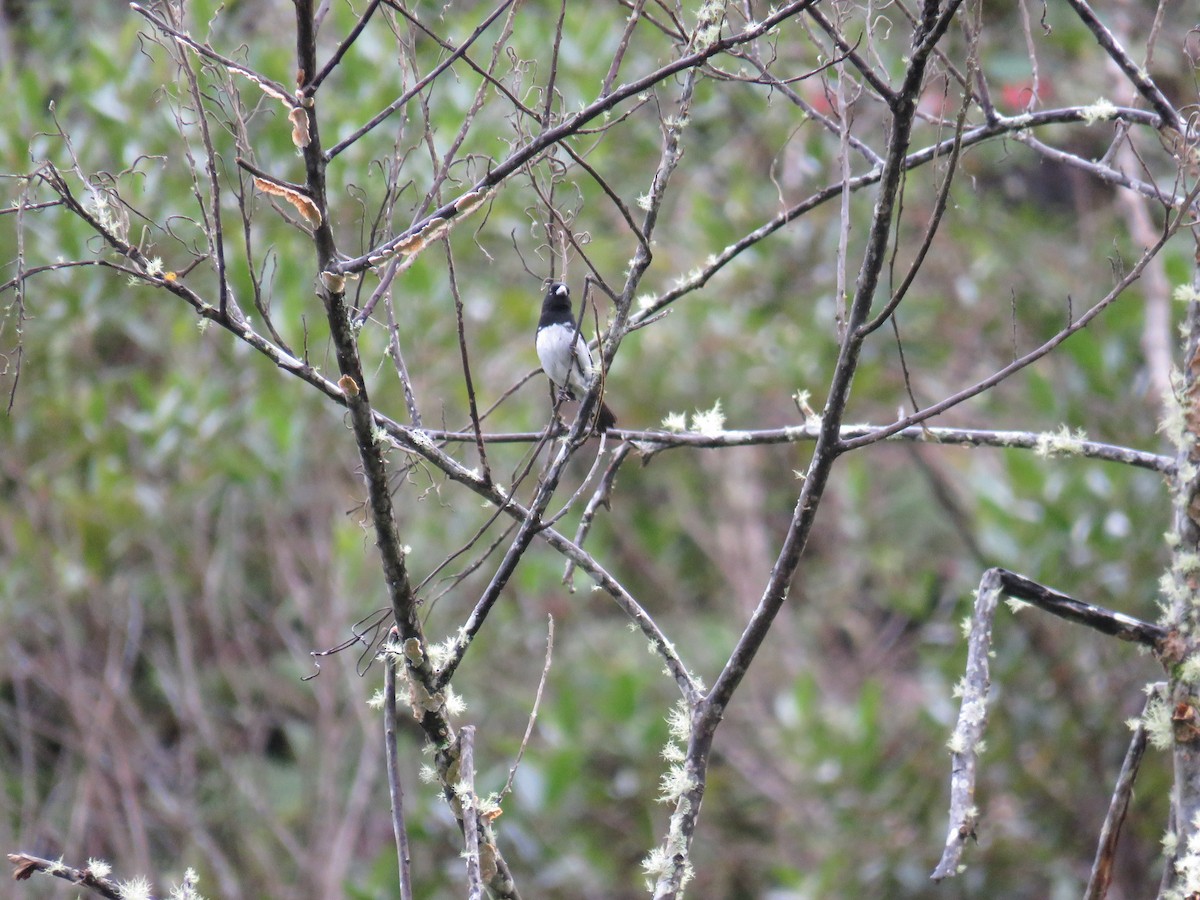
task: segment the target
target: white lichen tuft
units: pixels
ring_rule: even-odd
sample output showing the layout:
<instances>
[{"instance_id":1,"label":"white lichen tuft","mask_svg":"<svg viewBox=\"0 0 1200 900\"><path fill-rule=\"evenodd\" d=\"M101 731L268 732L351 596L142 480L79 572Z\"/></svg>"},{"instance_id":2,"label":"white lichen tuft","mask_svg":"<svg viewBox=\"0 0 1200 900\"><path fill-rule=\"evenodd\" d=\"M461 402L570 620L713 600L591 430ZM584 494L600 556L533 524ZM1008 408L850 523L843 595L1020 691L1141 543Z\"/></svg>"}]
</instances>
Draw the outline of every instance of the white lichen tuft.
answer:
<instances>
[{"instance_id":1,"label":"white lichen tuft","mask_svg":"<svg viewBox=\"0 0 1200 900\"><path fill-rule=\"evenodd\" d=\"M1172 298L1177 302L1186 303L1200 302L1200 293L1195 286L1188 284L1181 284L1175 288L1172 294Z\"/></svg>"},{"instance_id":2,"label":"white lichen tuft","mask_svg":"<svg viewBox=\"0 0 1200 900\"><path fill-rule=\"evenodd\" d=\"M966 752L967 746L966 737L956 730L947 741L946 746L951 753L960 754Z\"/></svg>"},{"instance_id":3,"label":"white lichen tuft","mask_svg":"<svg viewBox=\"0 0 1200 900\"><path fill-rule=\"evenodd\" d=\"M966 615L960 623L960 629L964 639L969 639L970 636L973 630L973 617L970 615Z\"/></svg>"},{"instance_id":4,"label":"white lichen tuft","mask_svg":"<svg viewBox=\"0 0 1200 900\"><path fill-rule=\"evenodd\" d=\"M656 887L656 883L663 879L668 879L675 874L677 866L681 868L679 875L679 887L681 891L691 880L694 874L693 868L688 857L688 843L684 834L684 823L691 810L691 804L685 799L681 799L671 817L668 833L663 844L652 849L642 862L642 867L647 877L645 884L648 891L653 893Z\"/></svg>"},{"instance_id":5,"label":"white lichen tuft","mask_svg":"<svg viewBox=\"0 0 1200 900\"><path fill-rule=\"evenodd\" d=\"M1081 428L1072 434L1067 426L1063 424L1058 431L1039 434L1034 450L1036 454L1045 458L1067 455L1079 455L1082 451L1082 444L1088 439L1086 434Z\"/></svg>"},{"instance_id":6,"label":"white lichen tuft","mask_svg":"<svg viewBox=\"0 0 1200 900\"><path fill-rule=\"evenodd\" d=\"M1115 117L1118 111L1116 106L1110 101L1104 98L1100 98L1091 105L1080 110L1081 117L1085 125L1090 126L1099 122L1107 121Z\"/></svg>"},{"instance_id":7,"label":"white lichen tuft","mask_svg":"<svg viewBox=\"0 0 1200 900\"><path fill-rule=\"evenodd\" d=\"M86 869L97 878L106 878L112 871L110 864L103 860L94 858L89 858Z\"/></svg>"},{"instance_id":8,"label":"white lichen tuft","mask_svg":"<svg viewBox=\"0 0 1200 900\"><path fill-rule=\"evenodd\" d=\"M437 449L428 435L421 431L414 430L409 434L409 438L416 447L430 451L436 451Z\"/></svg>"},{"instance_id":9,"label":"white lichen tuft","mask_svg":"<svg viewBox=\"0 0 1200 900\"><path fill-rule=\"evenodd\" d=\"M378 658L382 660L390 660L395 663L402 662L403 646L398 636L385 640L380 647Z\"/></svg>"},{"instance_id":10,"label":"white lichen tuft","mask_svg":"<svg viewBox=\"0 0 1200 900\"><path fill-rule=\"evenodd\" d=\"M1186 848L1187 852L1175 861L1175 866L1177 877L1174 887L1185 897L1195 896L1200 890L1200 833L1195 830L1200 827L1200 812L1192 820L1193 833L1188 839Z\"/></svg>"},{"instance_id":11,"label":"white lichen tuft","mask_svg":"<svg viewBox=\"0 0 1200 900\"><path fill-rule=\"evenodd\" d=\"M659 802L667 803L676 801L695 787L695 782L685 765L677 764L672 766L663 775L660 780L660 793L658 798Z\"/></svg>"},{"instance_id":12,"label":"white lichen tuft","mask_svg":"<svg viewBox=\"0 0 1200 900\"><path fill-rule=\"evenodd\" d=\"M200 880L195 870L190 867L185 870L183 881L178 885L173 887L169 895L170 900L204 900L203 896L195 889Z\"/></svg>"},{"instance_id":13,"label":"white lichen tuft","mask_svg":"<svg viewBox=\"0 0 1200 900\"><path fill-rule=\"evenodd\" d=\"M427 646L427 653L429 661L435 670L442 670L447 663L457 655L459 651L469 643L469 638L464 628L460 628L455 634L438 643Z\"/></svg>"},{"instance_id":14,"label":"white lichen tuft","mask_svg":"<svg viewBox=\"0 0 1200 900\"><path fill-rule=\"evenodd\" d=\"M693 51L701 52L710 48L719 40L721 25L725 17L725 2L721 0L705 0L698 11L697 16L697 25L691 41Z\"/></svg>"},{"instance_id":15,"label":"white lichen tuft","mask_svg":"<svg viewBox=\"0 0 1200 900\"><path fill-rule=\"evenodd\" d=\"M1013 597L1005 597L1005 603L1014 614L1018 613L1031 606L1031 604Z\"/></svg>"},{"instance_id":16,"label":"white lichen tuft","mask_svg":"<svg viewBox=\"0 0 1200 900\"><path fill-rule=\"evenodd\" d=\"M1188 552L1186 553L1176 553L1172 569L1182 576L1189 576L1200 572L1200 554Z\"/></svg>"},{"instance_id":17,"label":"white lichen tuft","mask_svg":"<svg viewBox=\"0 0 1200 900\"><path fill-rule=\"evenodd\" d=\"M670 412L664 417L661 424L665 431L680 432L686 431L687 423L687 418L685 413Z\"/></svg>"},{"instance_id":18,"label":"white lichen tuft","mask_svg":"<svg viewBox=\"0 0 1200 900\"><path fill-rule=\"evenodd\" d=\"M667 718L670 736L673 742L684 743L690 740L692 725L691 712L685 700L679 700L672 708Z\"/></svg>"},{"instance_id":19,"label":"white lichen tuft","mask_svg":"<svg viewBox=\"0 0 1200 900\"><path fill-rule=\"evenodd\" d=\"M721 401L718 399L710 410L697 410L692 419L692 426L693 430L703 435L712 437L720 435L724 431L725 418L721 406Z\"/></svg>"},{"instance_id":20,"label":"white lichen tuft","mask_svg":"<svg viewBox=\"0 0 1200 900\"><path fill-rule=\"evenodd\" d=\"M94 185L89 185L90 193L86 206L103 229L123 241L127 240L129 225L129 211L121 202L115 191Z\"/></svg>"},{"instance_id":21,"label":"white lichen tuft","mask_svg":"<svg viewBox=\"0 0 1200 900\"><path fill-rule=\"evenodd\" d=\"M130 880L118 883L118 890L122 900L152 900L152 889L148 880L144 875Z\"/></svg>"},{"instance_id":22,"label":"white lichen tuft","mask_svg":"<svg viewBox=\"0 0 1200 900\"><path fill-rule=\"evenodd\" d=\"M1177 674L1178 680L1183 683L1195 686L1200 684L1200 656L1190 656L1180 665Z\"/></svg>"},{"instance_id":23,"label":"white lichen tuft","mask_svg":"<svg viewBox=\"0 0 1200 900\"><path fill-rule=\"evenodd\" d=\"M444 699L446 713L451 717L458 717L464 714L467 709L466 701L449 686L447 686Z\"/></svg>"},{"instance_id":24,"label":"white lichen tuft","mask_svg":"<svg viewBox=\"0 0 1200 900\"><path fill-rule=\"evenodd\" d=\"M1167 701L1161 698L1153 698L1147 705L1140 720L1147 733L1148 738L1152 746L1159 750L1166 750L1171 748L1173 744L1173 734L1172 711Z\"/></svg>"},{"instance_id":25,"label":"white lichen tuft","mask_svg":"<svg viewBox=\"0 0 1200 900\"><path fill-rule=\"evenodd\" d=\"M671 867L671 856L663 846L657 846L652 849L643 860L641 866L644 873L648 876L647 883L647 889L653 891L655 881L660 877L668 873Z\"/></svg>"}]
</instances>

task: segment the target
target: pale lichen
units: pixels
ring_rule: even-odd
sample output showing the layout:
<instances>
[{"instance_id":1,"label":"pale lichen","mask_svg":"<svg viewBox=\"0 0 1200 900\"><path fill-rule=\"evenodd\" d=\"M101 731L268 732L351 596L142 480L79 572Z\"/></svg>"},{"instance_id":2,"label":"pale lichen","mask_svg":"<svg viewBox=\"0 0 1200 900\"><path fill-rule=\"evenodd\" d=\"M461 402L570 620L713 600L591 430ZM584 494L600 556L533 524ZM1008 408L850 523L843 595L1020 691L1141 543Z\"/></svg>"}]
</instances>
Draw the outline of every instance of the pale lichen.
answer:
<instances>
[{"instance_id":1,"label":"pale lichen","mask_svg":"<svg viewBox=\"0 0 1200 900\"><path fill-rule=\"evenodd\" d=\"M1034 450L1037 455L1047 458L1066 455L1081 455L1083 447L1083 443L1088 439L1086 434L1081 428L1073 433L1064 424L1057 432L1047 432L1039 434Z\"/></svg>"},{"instance_id":2,"label":"pale lichen","mask_svg":"<svg viewBox=\"0 0 1200 900\"><path fill-rule=\"evenodd\" d=\"M1089 106L1080 109L1080 117L1086 125L1090 126L1099 122L1107 121L1117 116L1118 110L1113 103L1105 98L1100 98Z\"/></svg>"}]
</instances>

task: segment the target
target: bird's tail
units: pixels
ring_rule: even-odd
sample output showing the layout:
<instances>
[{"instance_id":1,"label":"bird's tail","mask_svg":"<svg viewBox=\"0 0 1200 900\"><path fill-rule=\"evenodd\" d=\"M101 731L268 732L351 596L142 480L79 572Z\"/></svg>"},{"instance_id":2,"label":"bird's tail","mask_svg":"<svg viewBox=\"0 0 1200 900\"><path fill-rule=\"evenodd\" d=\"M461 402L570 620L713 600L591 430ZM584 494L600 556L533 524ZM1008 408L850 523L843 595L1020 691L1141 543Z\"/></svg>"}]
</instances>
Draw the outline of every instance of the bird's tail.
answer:
<instances>
[{"instance_id":1,"label":"bird's tail","mask_svg":"<svg viewBox=\"0 0 1200 900\"><path fill-rule=\"evenodd\" d=\"M596 431L602 433L607 431L615 427L617 423L616 416L607 405L601 399L596 417Z\"/></svg>"}]
</instances>

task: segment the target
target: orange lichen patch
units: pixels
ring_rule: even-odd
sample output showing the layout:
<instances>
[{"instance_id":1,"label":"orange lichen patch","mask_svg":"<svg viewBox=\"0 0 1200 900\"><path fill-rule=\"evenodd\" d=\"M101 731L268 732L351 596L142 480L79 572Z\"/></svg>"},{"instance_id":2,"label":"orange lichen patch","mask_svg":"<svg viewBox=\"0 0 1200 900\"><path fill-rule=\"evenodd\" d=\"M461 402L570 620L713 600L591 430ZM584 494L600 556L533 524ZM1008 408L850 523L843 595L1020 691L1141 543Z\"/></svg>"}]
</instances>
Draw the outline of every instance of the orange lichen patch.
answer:
<instances>
[{"instance_id":1,"label":"orange lichen patch","mask_svg":"<svg viewBox=\"0 0 1200 900\"><path fill-rule=\"evenodd\" d=\"M322 219L321 212L311 198L293 189L260 177L254 177L254 185L258 190L269 195L280 197L295 207L300 214L313 226L321 225Z\"/></svg>"},{"instance_id":2,"label":"orange lichen patch","mask_svg":"<svg viewBox=\"0 0 1200 900\"><path fill-rule=\"evenodd\" d=\"M360 389L354 378L347 374L343 374L337 382L339 387L347 397L355 397L360 393Z\"/></svg>"},{"instance_id":3,"label":"orange lichen patch","mask_svg":"<svg viewBox=\"0 0 1200 900\"><path fill-rule=\"evenodd\" d=\"M307 111L299 106L291 110L288 117L292 124L292 139L295 146L302 149L310 143L309 125Z\"/></svg>"}]
</instances>

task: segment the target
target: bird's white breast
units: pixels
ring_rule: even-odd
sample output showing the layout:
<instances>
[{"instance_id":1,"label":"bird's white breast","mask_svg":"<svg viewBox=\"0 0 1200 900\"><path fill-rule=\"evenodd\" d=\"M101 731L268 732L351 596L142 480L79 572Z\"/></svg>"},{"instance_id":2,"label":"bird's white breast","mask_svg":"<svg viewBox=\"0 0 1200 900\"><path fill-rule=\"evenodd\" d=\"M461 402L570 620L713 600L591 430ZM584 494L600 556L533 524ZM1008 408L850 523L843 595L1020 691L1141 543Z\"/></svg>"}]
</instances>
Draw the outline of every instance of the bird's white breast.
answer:
<instances>
[{"instance_id":1,"label":"bird's white breast","mask_svg":"<svg viewBox=\"0 0 1200 900\"><path fill-rule=\"evenodd\" d=\"M536 349L543 368L550 380L560 387L566 386L582 392L587 390L592 380L594 368L590 353L581 335L577 334L573 325L558 324L540 328L536 338Z\"/></svg>"}]
</instances>

